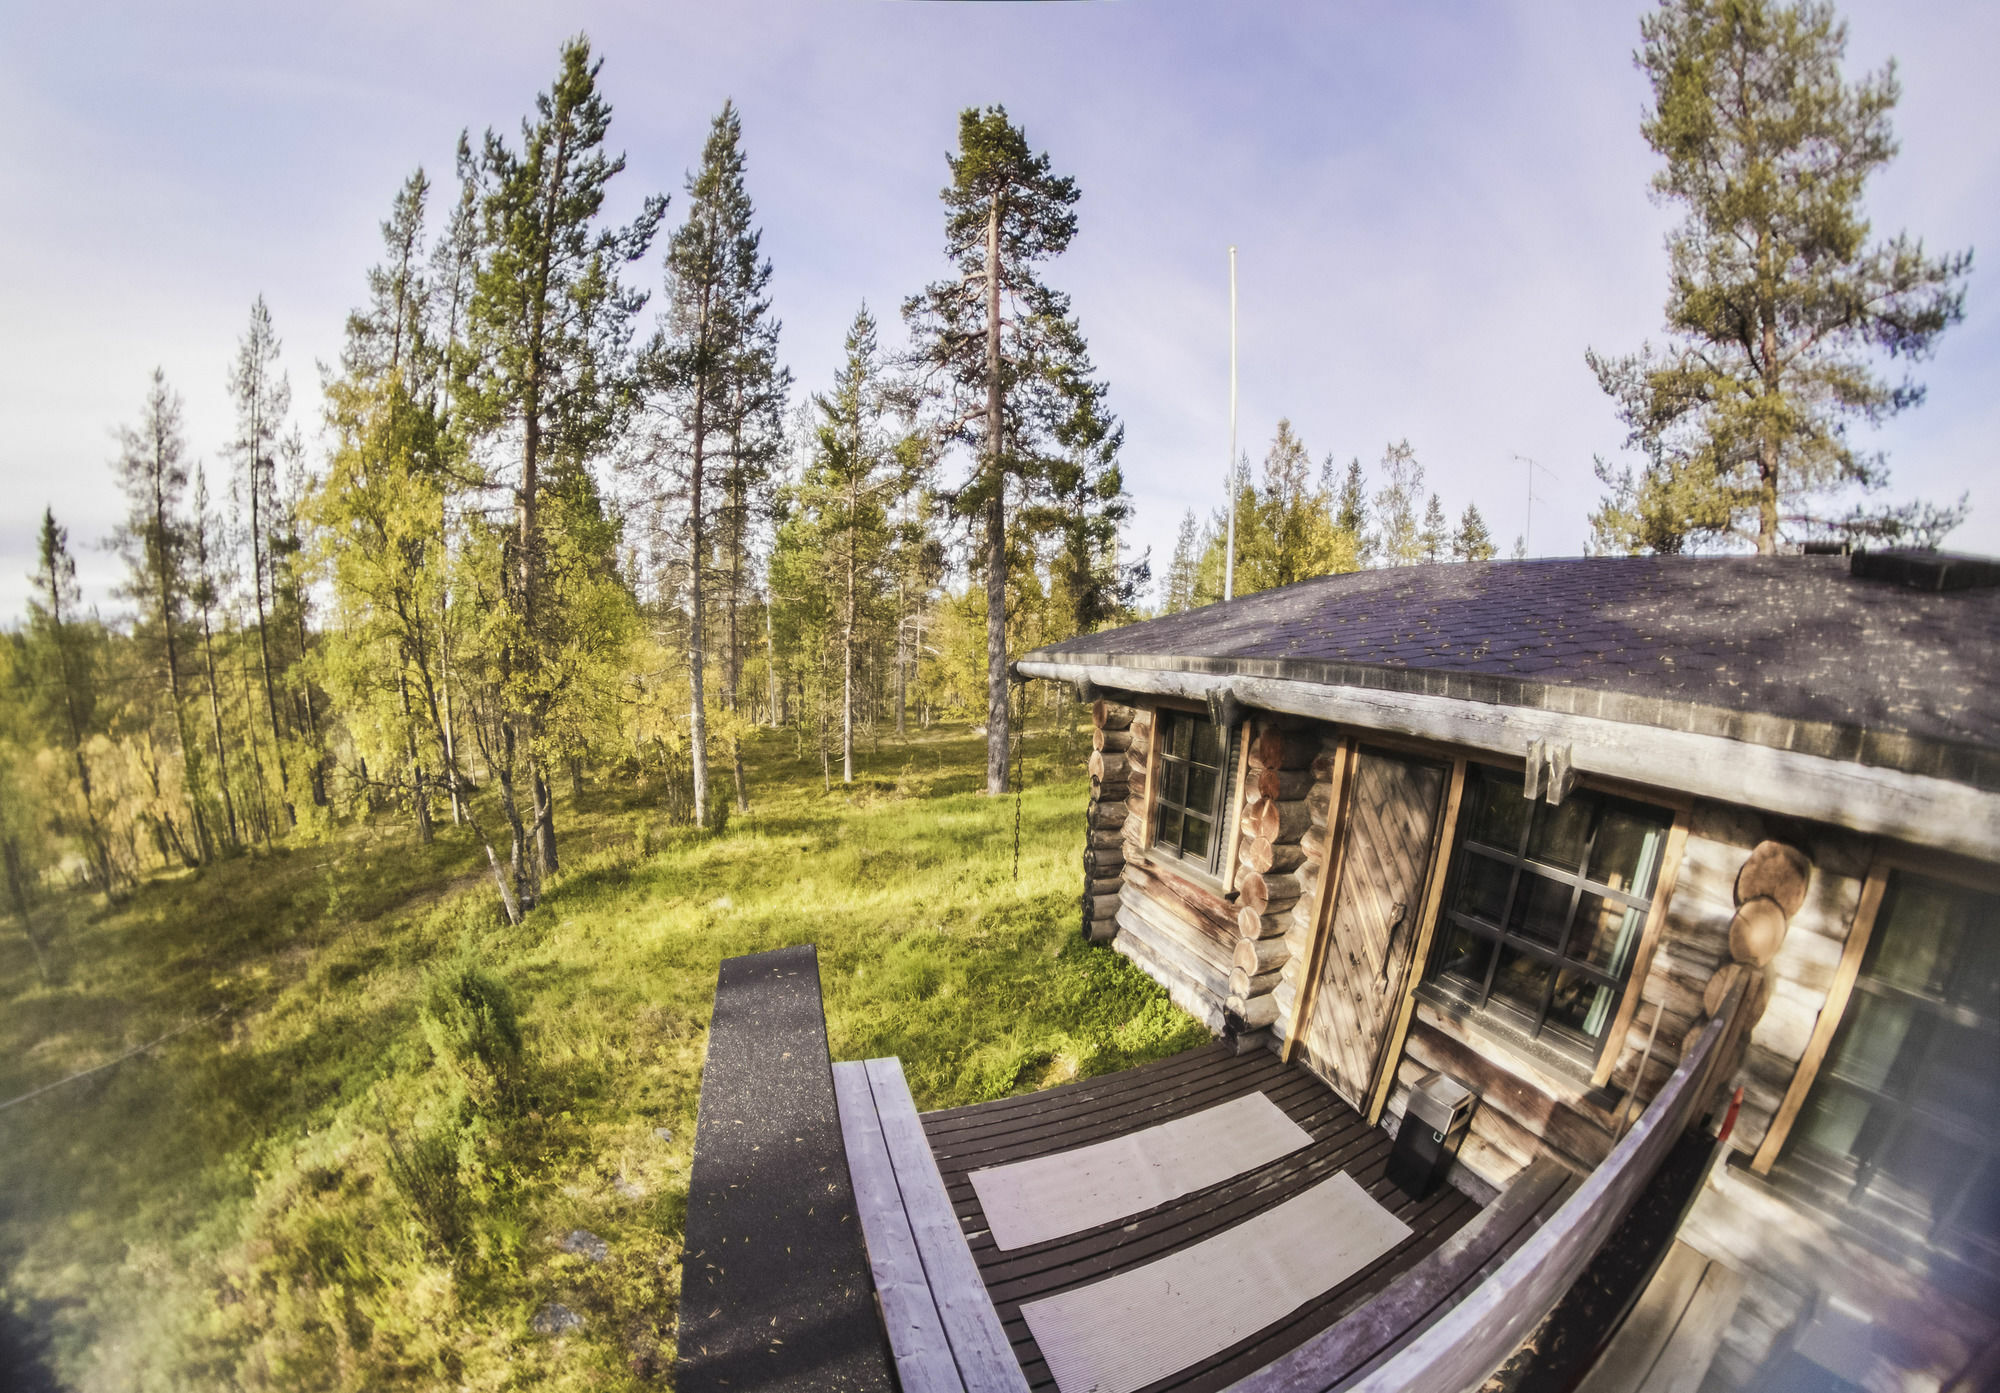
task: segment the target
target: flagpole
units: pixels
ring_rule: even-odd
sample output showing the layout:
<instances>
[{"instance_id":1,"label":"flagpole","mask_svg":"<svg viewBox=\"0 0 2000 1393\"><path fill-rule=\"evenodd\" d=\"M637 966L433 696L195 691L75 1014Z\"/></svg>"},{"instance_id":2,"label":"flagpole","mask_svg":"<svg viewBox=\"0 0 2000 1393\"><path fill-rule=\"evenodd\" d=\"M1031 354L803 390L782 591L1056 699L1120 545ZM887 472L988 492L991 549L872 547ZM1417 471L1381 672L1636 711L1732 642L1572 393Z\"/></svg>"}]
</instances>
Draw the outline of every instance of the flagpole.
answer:
<instances>
[{"instance_id":1,"label":"flagpole","mask_svg":"<svg viewBox=\"0 0 2000 1393\"><path fill-rule=\"evenodd\" d=\"M1237 471L1237 310L1236 246L1229 247L1230 275L1230 379L1228 460L1225 475L1228 498L1228 530L1226 550L1224 600L1232 599L1238 486Z\"/></svg>"}]
</instances>

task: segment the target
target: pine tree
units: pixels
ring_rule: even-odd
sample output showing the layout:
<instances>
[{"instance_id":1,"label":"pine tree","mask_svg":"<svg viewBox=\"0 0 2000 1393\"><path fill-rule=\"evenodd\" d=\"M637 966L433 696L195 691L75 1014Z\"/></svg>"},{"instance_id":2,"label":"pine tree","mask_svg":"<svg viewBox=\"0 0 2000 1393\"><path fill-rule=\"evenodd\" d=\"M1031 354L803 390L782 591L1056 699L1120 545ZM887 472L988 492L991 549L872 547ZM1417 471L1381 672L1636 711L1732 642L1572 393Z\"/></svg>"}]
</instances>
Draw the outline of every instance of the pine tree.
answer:
<instances>
[{"instance_id":1,"label":"pine tree","mask_svg":"<svg viewBox=\"0 0 2000 1393\"><path fill-rule=\"evenodd\" d=\"M1847 33L1831 6L1809 0L1669 0L1643 21L1637 64L1652 82L1654 100L1641 131L1665 161L1653 189L1687 215L1670 239L1669 349L1616 358L1586 355L1646 459L1640 474L1598 466L1609 493L1592 519L1597 549L1674 552L1692 543L1742 538L1771 553L1788 529L1812 531L1834 524L1861 535L1941 534L1963 516L1963 509L1918 504L1833 519L1815 510L1815 498L1887 485L1882 456L1858 450L1846 435L1850 422L1876 423L1923 400L1920 385L1883 379L1870 356L1923 358L1943 330L1961 319L1970 252L1931 257L1905 234L1873 245L1862 205L1865 183L1897 150L1888 117L1900 94L1893 66L1849 84L1840 73Z\"/></svg>"},{"instance_id":2,"label":"pine tree","mask_svg":"<svg viewBox=\"0 0 2000 1393\"><path fill-rule=\"evenodd\" d=\"M1053 433L1059 452L1045 461L1047 499L1042 505L1022 508L1021 529L1051 547L1048 563L1051 595L1060 599L1062 614L1050 618L1062 632L1048 632L1042 641L1095 632L1127 612L1150 579L1150 555L1125 564L1119 557L1120 531L1132 512L1117 459L1123 443L1123 428L1106 410L1104 384L1071 376L1063 382L1071 412Z\"/></svg>"},{"instance_id":3,"label":"pine tree","mask_svg":"<svg viewBox=\"0 0 2000 1393\"><path fill-rule=\"evenodd\" d=\"M1414 565L1423 559L1423 546L1417 511L1417 500L1422 497L1424 472L1408 442L1404 440L1387 446L1381 465L1384 483L1372 499L1375 522L1372 551L1373 561L1384 566Z\"/></svg>"},{"instance_id":4,"label":"pine tree","mask_svg":"<svg viewBox=\"0 0 2000 1393\"><path fill-rule=\"evenodd\" d=\"M625 228L598 224L608 185L625 163L604 150L612 111L600 94L588 42L579 37L564 44L555 82L536 99L535 117L523 122L518 150L489 129L479 158L481 255L467 309L467 366L453 393L456 417L472 435L507 454L515 510L503 599L506 632L500 669L500 748L495 770L514 841L513 870L527 900L525 856L530 830L539 876L557 870L557 839L548 773L548 729L563 692L556 644L566 625L544 583L545 566L563 540L553 534L558 493L576 505L578 522L598 516L590 463L618 434L634 403L636 382L630 352L631 324L647 297L621 285L620 268L644 257L665 210L665 199L650 196ZM516 787L517 761L526 758L533 810L532 830L522 820Z\"/></svg>"},{"instance_id":5,"label":"pine tree","mask_svg":"<svg viewBox=\"0 0 2000 1393\"><path fill-rule=\"evenodd\" d=\"M1426 563L1436 563L1442 559L1450 542L1449 524L1439 495L1433 491L1429 497L1418 542L1422 558Z\"/></svg>"},{"instance_id":6,"label":"pine tree","mask_svg":"<svg viewBox=\"0 0 2000 1393\"><path fill-rule=\"evenodd\" d=\"M116 893L109 843L99 812L87 750L88 740L98 726L97 664L94 653L78 623L81 598L66 529L58 525L51 509L45 509L39 536L35 592L28 605L27 638L37 701L47 738L67 749L83 812L88 860L98 886L108 897Z\"/></svg>"},{"instance_id":7,"label":"pine tree","mask_svg":"<svg viewBox=\"0 0 2000 1393\"><path fill-rule=\"evenodd\" d=\"M783 409L774 349L776 325L768 320L770 263L761 256L753 208L745 188L740 119L729 102L713 120L699 169L689 176L687 218L671 237L666 255L667 311L653 356L677 436L673 450L686 552L690 702L689 727L696 820L706 826L709 820L707 675L709 570L718 528L730 539L730 505L748 510L751 460L740 454L746 427ZM724 695L733 702L739 641L732 621ZM734 489L717 498L711 490L715 454L723 456ZM728 618L735 619L732 588Z\"/></svg>"},{"instance_id":8,"label":"pine tree","mask_svg":"<svg viewBox=\"0 0 2000 1393\"><path fill-rule=\"evenodd\" d=\"M290 800L284 733L280 730L269 628L270 590L269 533L276 508L276 459L290 402L289 381L278 364L280 347L267 306L260 294L254 302L229 385L237 414L237 431L230 447L241 465L240 498L248 511L247 538L251 557L250 581L266 710L288 821L297 821Z\"/></svg>"},{"instance_id":9,"label":"pine tree","mask_svg":"<svg viewBox=\"0 0 2000 1393\"><path fill-rule=\"evenodd\" d=\"M120 454L115 466L129 511L113 538L127 561L128 578L122 592L137 606L139 630L155 643L182 765L183 794L193 842L186 845L170 821L167 829L191 865L212 859L213 848L203 807L203 772L198 748L190 733L181 682L179 637L189 590L187 524L182 512L188 482L180 398L168 387L162 371L155 369L139 425L120 430Z\"/></svg>"},{"instance_id":10,"label":"pine tree","mask_svg":"<svg viewBox=\"0 0 2000 1393\"><path fill-rule=\"evenodd\" d=\"M1495 557L1497 550L1477 505L1469 503L1463 513L1457 530L1452 539L1451 557L1457 561L1488 561Z\"/></svg>"},{"instance_id":11,"label":"pine tree","mask_svg":"<svg viewBox=\"0 0 2000 1393\"><path fill-rule=\"evenodd\" d=\"M987 792L1000 795L1009 789L1010 696L1008 687L1009 493L1024 499L1044 486L1054 436L1073 412L1072 385L1093 375L1081 332L1070 315L1068 298L1039 279L1038 264L1064 251L1075 234L1078 190L1073 180L1053 174L1048 156L1032 152L1024 133L997 107L961 112L958 153L947 157L953 180L941 194L947 210L945 246L958 274L930 286L904 304L920 386L932 395L937 438L970 446L976 460L964 484L947 498L958 515L981 524L980 559L985 572Z\"/></svg>"},{"instance_id":12,"label":"pine tree","mask_svg":"<svg viewBox=\"0 0 2000 1393\"><path fill-rule=\"evenodd\" d=\"M797 494L806 515L819 532L818 546L835 599L839 654L841 757L843 782L853 782L855 725L858 703L856 653L862 630L880 604L884 564L890 543L889 508L906 483L882 428L883 390L879 367L876 323L863 305L845 337L844 358L832 391L813 398L819 418L814 451Z\"/></svg>"},{"instance_id":13,"label":"pine tree","mask_svg":"<svg viewBox=\"0 0 2000 1393\"><path fill-rule=\"evenodd\" d=\"M1357 457L1351 459L1343 478L1339 493L1335 519L1337 529L1352 539L1358 566L1372 565L1372 538L1368 522L1366 494L1362 467Z\"/></svg>"},{"instance_id":14,"label":"pine tree","mask_svg":"<svg viewBox=\"0 0 2000 1393\"><path fill-rule=\"evenodd\" d=\"M1162 607L1164 614L1182 613L1194 607L1197 570L1201 553L1205 549L1195 511L1190 508L1185 513L1178 532L1172 557L1164 579Z\"/></svg>"},{"instance_id":15,"label":"pine tree","mask_svg":"<svg viewBox=\"0 0 2000 1393\"><path fill-rule=\"evenodd\" d=\"M197 465L189 532L191 578L189 601L200 619L200 637L218 786L223 804L228 841L232 847L241 845L243 839L231 785L218 670L215 654L214 616L223 595L223 554L218 545L222 526L212 507L204 469Z\"/></svg>"}]
</instances>

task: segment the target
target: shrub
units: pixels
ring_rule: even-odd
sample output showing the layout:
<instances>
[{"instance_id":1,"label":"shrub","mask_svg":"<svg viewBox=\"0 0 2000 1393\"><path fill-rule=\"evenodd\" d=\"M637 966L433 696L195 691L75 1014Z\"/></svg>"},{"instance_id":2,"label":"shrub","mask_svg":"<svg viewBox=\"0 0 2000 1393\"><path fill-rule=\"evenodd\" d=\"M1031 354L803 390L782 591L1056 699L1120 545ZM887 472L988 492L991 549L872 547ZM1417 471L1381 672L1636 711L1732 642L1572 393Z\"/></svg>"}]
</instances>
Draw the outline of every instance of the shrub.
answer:
<instances>
[{"instance_id":1,"label":"shrub","mask_svg":"<svg viewBox=\"0 0 2000 1393\"><path fill-rule=\"evenodd\" d=\"M474 1099L484 1104L512 1104L518 1096L522 1061L522 1038L516 1008L502 980L463 957L433 978L420 1016L423 1035L438 1062L460 1074Z\"/></svg>"}]
</instances>

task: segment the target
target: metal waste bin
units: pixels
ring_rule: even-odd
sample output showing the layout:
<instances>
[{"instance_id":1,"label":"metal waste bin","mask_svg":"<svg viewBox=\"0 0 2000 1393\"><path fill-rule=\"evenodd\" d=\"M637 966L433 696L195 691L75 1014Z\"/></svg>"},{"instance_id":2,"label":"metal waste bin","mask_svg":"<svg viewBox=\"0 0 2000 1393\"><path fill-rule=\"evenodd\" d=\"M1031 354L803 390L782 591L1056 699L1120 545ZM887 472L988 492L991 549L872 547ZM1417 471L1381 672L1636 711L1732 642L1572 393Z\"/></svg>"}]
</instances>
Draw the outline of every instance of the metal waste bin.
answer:
<instances>
[{"instance_id":1,"label":"metal waste bin","mask_svg":"<svg viewBox=\"0 0 2000 1393\"><path fill-rule=\"evenodd\" d=\"M1414 1086L1386 1167L1387 1178L1412 1199L1423 1199L1435 1189L1453 1163L1479 1099L1470 1089L1440 1072L1432 1072Z\"/></svg>"}]
</instances>

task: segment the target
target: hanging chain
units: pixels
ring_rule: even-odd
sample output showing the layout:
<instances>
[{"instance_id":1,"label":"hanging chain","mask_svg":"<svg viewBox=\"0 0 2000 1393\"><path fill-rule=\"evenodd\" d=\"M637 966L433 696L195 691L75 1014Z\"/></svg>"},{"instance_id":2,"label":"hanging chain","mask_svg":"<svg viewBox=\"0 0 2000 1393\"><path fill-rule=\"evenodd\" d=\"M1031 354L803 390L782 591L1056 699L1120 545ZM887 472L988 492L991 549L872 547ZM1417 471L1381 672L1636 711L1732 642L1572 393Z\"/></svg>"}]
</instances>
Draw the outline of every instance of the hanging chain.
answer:
<instances>
[{"instance_id":1,"label":"hanging chain","mask_svg":"<svg viewBox=\"0 0 2000 1393\"><path fill-rule=\"evenodd\" d=\"M1015 725L1015 779L1016 799L1013 850L1013 878L1018 884L1021 840L1022 795L1022 773L1024 766L1025 724L1025 682L1016 682L1015 687L1016 707L1015 720L1010 723Z\"/></svg>"}]
</instances>

